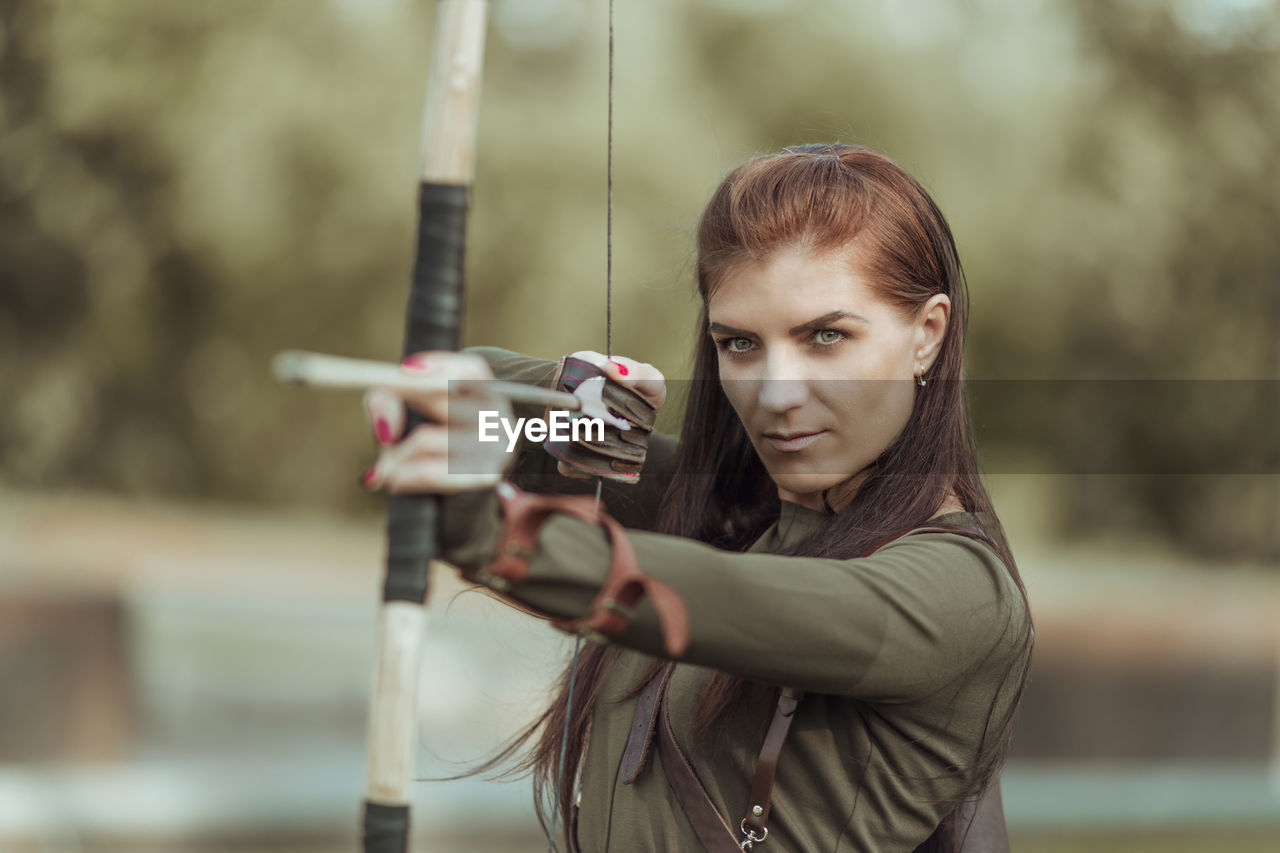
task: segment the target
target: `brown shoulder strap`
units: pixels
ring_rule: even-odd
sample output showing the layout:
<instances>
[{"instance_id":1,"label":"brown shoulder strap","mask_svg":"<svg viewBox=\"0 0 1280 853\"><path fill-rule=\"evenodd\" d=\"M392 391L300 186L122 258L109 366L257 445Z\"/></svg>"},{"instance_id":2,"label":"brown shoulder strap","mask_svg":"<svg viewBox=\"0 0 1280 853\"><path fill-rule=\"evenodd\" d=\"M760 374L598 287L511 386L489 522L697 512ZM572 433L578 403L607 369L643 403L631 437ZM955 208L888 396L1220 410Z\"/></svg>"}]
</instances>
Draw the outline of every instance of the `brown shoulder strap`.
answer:
<instances>
[{"instance_id":1,"label":"brown shoulder strap","mask_svg":"<svg viewBox=\"0 0 1280 853\"><path fill-rule=\"evenodd\" d=\"M658 752L664 771L681 807L706 851L710 853L740 853L743 848L739 846L735 835L715 807L688 759L678 745L671 724L666 698L666 684L664 684L659 701L658 726Z\"/></svg>"},{"instance_id":2,"label":"brown shoulder strap","mask_svg":"<svg viewBox=\"0 0 1280 853\"><path fill-rule=\"evenodd\" d=\"M767 824L771 806L771 796L779 757L803 693L793 688L781 688L779 699L762 747L758 755L748 811L740 826L747 840L744 844L763 841L768 833ZM751 849L748 845L742 849Z\"/></svg>"},{"instance_id":3,"label":"brown shoulder strap","mask_svg":"<svg viewBox=\"0 0 1280 853\"><path fill-rule=\"evenodd\" d=\"M757 760L748 810L739 827L745 840L739 842L737 835L720 814L677 741L671 724L666 695L675 666L669 663L660 674L654 676L639 695L620 770L624 784L632 784L644 766L656 729L658 749L664 772L680 806L705 848L712 853L740 853L766 838L772 791L779 757L799 703L804 694L792 688L782 688L775 711Z\"/></svg>"},{"instance_id":4,"label":"brown shoulder strap","mask_svg":"<svg viewBox=\"0 0 1280 853\"><path fill-rule=\"evenodd\" d=\"M631 727L624 751L620 770L624 784L633 784L646 762L655 729L658 710L668 682L674 670L674 663L668 663L650 679L638 697Z\"/></svg>"}]
</instances>

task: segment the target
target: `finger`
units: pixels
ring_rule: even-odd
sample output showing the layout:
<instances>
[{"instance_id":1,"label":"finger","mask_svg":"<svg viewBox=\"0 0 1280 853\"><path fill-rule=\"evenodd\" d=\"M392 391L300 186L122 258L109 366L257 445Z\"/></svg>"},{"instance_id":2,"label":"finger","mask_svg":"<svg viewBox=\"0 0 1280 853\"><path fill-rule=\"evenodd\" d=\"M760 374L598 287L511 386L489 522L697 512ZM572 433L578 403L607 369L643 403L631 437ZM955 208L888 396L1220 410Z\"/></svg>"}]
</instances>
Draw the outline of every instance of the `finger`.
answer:
<instances>
[{"instance_id":1,"label":"finger","mask_svg":"<svg viewBox=\"0 0 1280 853\"><path fill-rule=\"evenodd\" d=\"M451 493L492 486L500 479L510 460L501 448L479 443L470 429L427 422L417 426L399 443L383 448L377 460L361 477L364 488L394 493Z\"/></svg>"},{"instance_id":2,"label":"finger","mask_svg":"<svg viewBox=\"0 0 1280 853\"><path fill-rule=\"evenodd\" d=\"M601 368L609 362L610 356L595 351L587 350L573 352L569 357L584 361Z\"/></svg>"},{"instance_id":3,"label":"finger","mask_svg":"<svg viewBox=\"0 0 1280 853\"><path fill-rule=\"evenodd\" d=\"M417 376L442 377L448 379L469 379L480 380L493 378L492 372L483 358L471 353L444 351L429 351L412 354L401 361L399 367L402 373Z\"/></svg>"},{"instance_id":4,"label":"finger","mask_svg":"<svg viewBox=\"0 0 1280 853\"><path fill-rule=\"evenodd\" d=\"M438 458L447 459L450 444L451 430L447 425L431 422L425 422L414 427L404 439L392 447L384 449L379 457L387 466L400 466L421 458L433 459Z\"/></svg>"},{"instance_id":5,"label":"finger","mask_svg":"<svg viewBox=\"0 0 1280 853\"><path fill-rule=\"evenodd\" d=\"M420 457L396 464L389 464L381 460L368 467L361 477L361 484L365 489L383 491L393 494L420 494L424 493L447 494L492 487L501 480L501 474L493 472L456 473L451 471L448 457Z\"/></svg>"},{"instance_id":6,"label":"finger","mask_svg":"<svg viewBox=\"0 0 1280 853\"><path fill-rule=\"evenodd\" d=\"M599 368L617 383L634 390L656 408L661 408L666 398L665 376L653 365L622 356L609 356L595 351L585 350L572 353L570 357L586 361Z\"/></svg>"},{"instance_id":7,"label":"finger","mask_svg":"<svg viewBox=\"0 0 1280 853\"><path fill-rule=\"evenodd\" d=\"M381 480L381 472L378 466L378 462L376 460L365 468L359 477L359 484L368 491L375 491L380 488Z\"/></svg>"},{"instance_id":8,"label":"finger","mask_svg":"<svg viewBox=\"0 0 1280 853\"><path fill-rule=\"evenodd\" d=\"M392 494L420 493L449 494L492 487L502 479L500 474L490 472L456 473L450 472L448 461L437 459L421 459L387 472L381 483L381 488Z\"/></svg>"},{"instance_id":9,"label":"finger","mask_svg":"<svg viewBox=\"0 0 1280 853\"><path fill-rule=\"evenodd\" d=\"M371 388L365 393L363 401L367 417L378 443L383 446L394 444L404 432L406 417L406 407L400 396L393 391L383 388Z\"/></svg>"},{"instance_id":10,"label":"finger","mask_svg":"<svg viewBox=\"0 0 1280 853\"><path fill-rule=\"evenodd\" d=\"M593 475L568 465L561 461L557 461L557 472L564 477L576 479L591 479Z\"/></svg>"},{"instance_id":11,"label":"finger","mask_svg":"<svg viewBox=\"0 0 1280 853\"><path fill-rule=\"evenodd\" d=\"M602 367L605 373L617 382L636 391L656 408L661 408L666 398L665 376L652 364L641 362L622 356L612 356Z\"/></svg>"},{"instance_id":12,"label":"finger","mask_svg":"<svg viewBox=\"0 0 1280 853\"><path fill-rule=\"evenodd\" d=\"M361 475L361 483L366 489L403 492L413 485L414 478L430 473L430 477L419 484L425 485L435 481L441 473L448 473L448 429L441 425L426 423L414 428L402 441L383 447L377 458Z\"/></svg>"},{"instance_id":13,"label":"finger","mask_svg":"<svg viewBox=\"0 0 1280 853\"><path fill-rule=\"evenodd\" d=\"M399 370L408 375L447 379L450 383L450 392L402 392L403 399L409 406L430 420L445 422L450 420L450 396L469 397L481 402L493 404L488 407L493 408L501 403L499 398L489 392L488 381L493 379L492 371L483 359L473 354L442 351L431 351L413 354L401 362Z\"/></svg>"}]
</instances>

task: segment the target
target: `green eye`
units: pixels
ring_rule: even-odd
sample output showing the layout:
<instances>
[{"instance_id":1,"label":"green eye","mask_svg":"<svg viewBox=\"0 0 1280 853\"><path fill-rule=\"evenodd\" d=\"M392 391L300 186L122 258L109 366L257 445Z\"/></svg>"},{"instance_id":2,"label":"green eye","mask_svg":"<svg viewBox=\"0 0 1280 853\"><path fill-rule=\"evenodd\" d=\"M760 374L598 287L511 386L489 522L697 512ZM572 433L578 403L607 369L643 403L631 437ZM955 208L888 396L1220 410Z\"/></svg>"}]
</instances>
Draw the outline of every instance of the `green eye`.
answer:
<instances>
[{"instance_id":1,"label":"green eye","mask_svg":"<svg viewBox=\"0 0 1280 853\"><path fill-rule=\"evenodd\" d=\"M834 329L823 329L816 332L814 339L817 343L825 345L831 345L837 343L844 338L844 333Z\"/></svg>"},{"instance_id":2,"label":"green eye","mask_svg":"<svg viewBox=\"0 0 1280 853\"><path fill-rule=\"evenodd\" d=\"M749 351L753 346L752 342L748 339L739 337L737 338L731 338L725 341L725 348L730 351L739 353Z\"/></svg>"}]
</instances>

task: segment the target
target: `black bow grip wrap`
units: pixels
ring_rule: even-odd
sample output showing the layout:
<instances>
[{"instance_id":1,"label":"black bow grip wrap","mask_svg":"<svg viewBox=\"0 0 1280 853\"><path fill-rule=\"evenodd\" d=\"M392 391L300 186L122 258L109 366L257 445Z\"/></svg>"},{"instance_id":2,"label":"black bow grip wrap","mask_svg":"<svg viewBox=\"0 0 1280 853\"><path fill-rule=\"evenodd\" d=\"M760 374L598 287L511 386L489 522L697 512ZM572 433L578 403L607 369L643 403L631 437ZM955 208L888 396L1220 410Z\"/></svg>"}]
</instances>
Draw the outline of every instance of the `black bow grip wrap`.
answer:
<instances>
[{"instance_id":1,"label":"black bow grip wrap","mask_svg":"<svg viewBox=\"0 0 1280 853\"><path fill-rule=\"evenodd\" d=\"M417 251L409 302L403 353L407 355L426 350L457 350L462 311L463 255L468 196L466 187L425 183L420 186ZM427 592L428 565L436 555L436 530L439 499L433 495L395 496L390 501L387 564L383 601L402 600L422 604ZM405 433L423 421L420 416L410 413Z\"/></svg>"},{"instance_id":2,"label":"black bow grip wrap","mask_svg":"<svg viewBox=\"0 0 1280 853\"><path fill-rule=\"evenodd\" d=\"M420 187L417 249L408 306L404 355L426 350L457 350L463 299L463 260L468 193L467 187L423 182ZM437 552L437 526L440 515L438 495L394 495L389 502L386 571L383 592L383 602L402 601L423 605L428 591L428 569ZM365 799L362 828L363 853L406 853L411 813L408 806L382 804ZM406 434L423 419L411 412L405 430Z\"/></svg>"},{"instance_id":3,"label":"black bow grip wrap","mask_svg":"<svg viewBox=\"0 0 1280 853\"><path fill-rule=\"evenodd\" d=\"M569 467L610 480L633 483L638 481L656 416L656 409L636 392L614 381L600 367L581 359L567 356L562 362L555 386L556 390L574 393L584 381L598 377L604 377L602 400L610 414L628 423L631 428L624 430L605 422L602 440L586 440L585 430L579 441L546 439L542 445L548 453Z\"/></svg>"}]
</instances>

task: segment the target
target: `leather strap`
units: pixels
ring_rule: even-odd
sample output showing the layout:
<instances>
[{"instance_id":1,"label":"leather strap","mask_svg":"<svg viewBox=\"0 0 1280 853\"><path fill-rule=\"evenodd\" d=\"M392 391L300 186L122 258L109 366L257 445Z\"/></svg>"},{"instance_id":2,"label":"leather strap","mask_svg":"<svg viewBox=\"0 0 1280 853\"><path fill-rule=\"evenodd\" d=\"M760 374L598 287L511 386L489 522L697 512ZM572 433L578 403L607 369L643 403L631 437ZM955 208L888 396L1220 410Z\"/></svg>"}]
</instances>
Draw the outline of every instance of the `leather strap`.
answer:
<instances>
[{"instance_id":1,"label":"leather strap","mask_svg":"<svg viewBox=\"0 0 1280 853\"><path fill-rule=\"evenodd\" d=\"M652 677L639 695L620 769L624 784L632 784L645 765L655 729L660 700L664 695L669 681L674 670L674 664L666 664L660 672Z\"/></svg>"},{"instance_id":2,"label":"leather strap","mask_svg":"<svg viewBox=\"0 0 1280 853\"><path fill-rule=\"evenodd\" d=\"M741 852L742 848L736 834L722 818L674 737L667 708L667 695L675 664L668 664L645 685L638 698L631 728L620 768L624 784L632 784L644 767L656 728L663 768L680 806L706 848L713 852L721 848ZM766 835L772 789L779 757L802 693L791 688L782 688L778 703L757 760L748 813L743 823L755 841L763 840ZM760 814L753 812L756 806L760 806Z\"/></svg>"},{"instance_id":3,"label":"leather strap","mask_svg":"<svg viewBox=\"0 0 1280 853\"><path fill-rule=\"evenodd\" d=\"M538 551L538 539L541 528L553 514L564 513L594 525L600 523L602 513L597 512L595 498L584 495L550 495L525 492L504 481L495 488L502 505L503 525L495 552L494 560L488 568L490 574L509 583L521 583L528 577L529 559ZM615 554L613 562L618 562Z\"/></svg>"},{"instance_id":4,"label":"leather strap","mask_svg":"<svg viewBox=\"0 0 1280 853\"><path fill-rule=\"evenodd\" d=\"M648 597L658 612L665 651L672 657L681 657L687 648L689 640L689 623L687 610L678 593L667 584L643 573L638 567L634 548L621 524L609 516L602 515L601 519L613 547L613 559L609 574L596 596L587 615L579 620L557 620L554 625L569 632L590 631L612 638L619 636L625 629L635 608L643 598Z\"/></svg>"},{"instance_id":5,"label":"leather strap","mask_svg":"<svg viewBox=\"0 0 1280 853\"><path fill-rule=\"evenodd\" d=\"M680 805L707 853L741 853L742 849L737 841L736 836L715 807L688 759L678 745L671 724L667 704L666 690L662 689L659 701L658 728L658 751L664 771Z\"/></svg>"},{"instance_id":6,"label":"leather strap","mask_svg":"<svg viewBox=\"0 0 1280 853\"><path fill-rule=\"evenodd\" d=\"M528 577L529 559L537 553L540 530L553 514L564 513L587 522L603 526L609 538L612 552L609 572L585 616L575 620L552 620L555 626L569 632L594 632L609 638L617 637L624 631L636 606L647 595L658 613L665 651L673 657L679 657L687 648L689 637L688 612L677 592L667 584L643 573L638 567L634 547L621 524L598 508L593 497L581 495L551 495L525 492L504 481L495 489L502 503L504 522L489 574L506 585L523 581Z\"/></svg>"},{"instance_id":7,"label":"leather strap","mask_svg":"<svg viewBox=\"0 0 1280 853\"><path fill-rule=\"evenodd\" d=\"M771 797L779 757L803 693L793 688L783 687L781 691L775 711L758 757L747 813L742 825L750 831L755 840L762 840L767 833L767 824L771 807Z\"/></svg>"}]
</instances>

